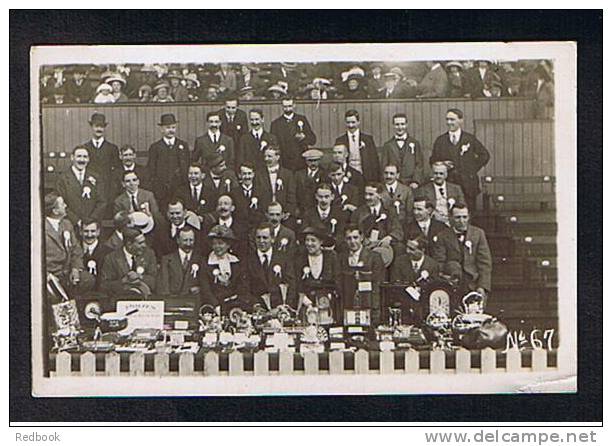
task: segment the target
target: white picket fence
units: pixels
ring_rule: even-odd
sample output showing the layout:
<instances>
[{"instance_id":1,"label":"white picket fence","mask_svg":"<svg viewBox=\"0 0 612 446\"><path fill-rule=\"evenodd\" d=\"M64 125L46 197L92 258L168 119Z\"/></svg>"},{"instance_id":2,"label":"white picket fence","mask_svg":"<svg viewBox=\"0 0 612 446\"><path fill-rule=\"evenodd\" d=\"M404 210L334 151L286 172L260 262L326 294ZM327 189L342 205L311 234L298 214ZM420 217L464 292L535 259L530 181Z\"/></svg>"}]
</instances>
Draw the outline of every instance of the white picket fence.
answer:
<instances>
[{"instance_id":1,"label":"white picket fence","mask_svg":"<svg viewBox=\"0 0 612 446\"><path fill-rule=\"evenodd\" d=\"M429 357L428 367L422 367L419 351L411 350L400 353L404 355L403 368L396 368L394 351L378 352L378 367L374 369L370 367L370 355L368 351L360 350L354 353L352 367L346 367L344 352L333 351L328 354L327 367L320 369L320 354L313 352L299 353L284 351L272 354L261 350L253 354L252 363L252 370L245 370L245 356L239 351L230 352L227 359L227 370L221 370L219 353L208 351L203 358L203 366L196 369L195 353L180 353L178 357L178 370L171 371L169 354L165 353L153 354L153 370L145 370L145 354L141 352L129 354L129 371L122 371L120 354L113 352L104 354L104 371L96 370L96 354L89 352L79 354L79 370L72 370L72 359L74 354L62 352L55 356L55 366L49 377L87 376L203 376L244 376L358 374L441 374L538 372L555 371L556 367L548 367L548 352L544 349L535 349L526 353L531 355L530 366L524 366L522 352L515 348L505 353L505 367L497 367L497 352L491 349L485 349L480 352L480 367L472 367L472 352L463 348L454 352L454 365L447 367L445 351L437 350L426 352ZM303 359L303 369L295 370L295 355L301 355ZM275 355L274 362L278 361L278 370L270 368L271 355Z\"/></svg>"}]
</instances>

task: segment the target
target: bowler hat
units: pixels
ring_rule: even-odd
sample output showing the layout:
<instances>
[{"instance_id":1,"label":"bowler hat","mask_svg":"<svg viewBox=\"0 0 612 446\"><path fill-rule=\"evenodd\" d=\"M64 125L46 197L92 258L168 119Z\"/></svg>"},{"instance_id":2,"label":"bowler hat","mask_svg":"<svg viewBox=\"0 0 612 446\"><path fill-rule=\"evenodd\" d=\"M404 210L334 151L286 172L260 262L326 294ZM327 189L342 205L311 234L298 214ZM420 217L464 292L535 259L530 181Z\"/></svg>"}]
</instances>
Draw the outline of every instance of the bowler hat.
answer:
<instances>
[{"instance_id":1,"label":"bowler hat","mask_svg":"<svg viewBox=\"0 0 612 446\"><path fill-rule=\"evenodd\" d=\"M170 114L163 114L160 119L160 122L157 124L161 126L170 125L176 124L178 122L175 117L174 114L168 113Z\"/></svg>"},{"instance_id":2,"label":"bowler hat","mask_svg":"<svg viewBox=\"0 0 612 446\"><path fill-rule=\"evenodd\" d=\"M89 121L89 124L92 125L107 126L108 123L106 121L105 115L100 113L93 113Z\"/></svg>"},{"instance_id":3,"label":"bowler hat","mask_svg":"<svg viewBox=\"0 0 612 446\"><path fill-rule=\"evenodd\" d=\"M205 161L208 168L211 168L216 166L220 164L224 161L224 157L219 154L215 153L208 157L207 157Z\"/></svg>"}]
</instances>

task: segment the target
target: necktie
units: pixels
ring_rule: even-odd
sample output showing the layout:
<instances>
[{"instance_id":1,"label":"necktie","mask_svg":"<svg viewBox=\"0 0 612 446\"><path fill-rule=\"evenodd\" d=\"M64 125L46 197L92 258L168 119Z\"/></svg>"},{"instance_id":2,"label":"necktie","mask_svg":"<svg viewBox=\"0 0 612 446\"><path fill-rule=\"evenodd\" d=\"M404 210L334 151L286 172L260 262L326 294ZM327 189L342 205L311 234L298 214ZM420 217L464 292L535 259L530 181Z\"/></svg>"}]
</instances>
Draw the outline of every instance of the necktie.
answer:
<instances>
[{"instance_id":1,"label":"necktie","mask_svg":"<svg viewBox=\"0 0 612 446\"><path fill-rule=\"evenodd\" d=\"M134 271L134 273L137 269L136 260L135 256L132 255L131 258L131 271Z\"/></svg>"},{"instance_id":2,"label":"necktie","mask_svg":"<svg viewBox=\"0 0 612 446\"><path fill-rule=\"evenodd\" d=\"M356 141L356 136L355 134L351 134L351 137L354 144Z\"/></svg>"},{"instance_id":3,"label":"necktie","mask_svg":"<svg viewBox=\"0 0 612 446\"><path fill-rule=\"evenodd\" d=\"M391 196L393 196L395 191L394 190L394 189L391 185L389 188L388 186L388 191Z\"/></svg>"},{"instance_id":4,"label":"necktie","mask_svg":"<svg viewBox=\"0 0 612 446\"><path fill-rule=\"evenodd\" d=\"M371 214L372 216L376 216L377 214L376 210L375 208L371 208Z\"/></svg>"},{"instance_id":5,"label":"necktie","mask_svg":"<svg viewBox=\"0 0 612 446\"><path fill-rule=\"evenodd\" d=\"M443 187L439 187L438 189L441 196L444 197L445 197L444 187L443 189Z\"/></svg>"},{"instance_id":6,"label":"necktie","mask_svg":"<svg viewBox=\"0 0 612 446\"><path fill-rule=\"evenodd\" d=\"M232 115L230 116L229 117L229 123L233 123L234 119L234 116Z\"/></svg>"},{"instance_id":7,"label":"necktie","mask_svg":"<svg viewBox=\"0 0 612 446\"><path fill-rule=\"evenodd\" d=\"M263 254L262 265L262 266L264 269L268 269L269 263L269 261L268 254Z\"/></svg>"},{"instance_id":8,"label":"necktie","mask_svg":"<svg viewBox=\"0 0 612 446\"><path fill-rule=\"evenodd\" d=\"M198 200L196 187L194 186L192 186L192 199L193 201L197 201Z\"/></svg>"},{"instance_id":9,"label":"necktie","mask_svg":"<svg viewBox=\"0 0 612 446\"><path fill-rule=\"evenodd\" d=\"M418 263L413 261L412 263L413 271L416 272L418 271Z\"/></svg>"},{"instance_id":10,"label":"necktie","mask_svg":"<svg viewBox=\"0 0 612 446\"><path fill-rule=\"evenodd\" d=\"M260 140L260 136L258 132L255 132L254 135L255 139L259 142Z\"/></svg>"},{"instance_id":11,"label":"necktie","mask_svg":"<svg viewBox=\"0 0 612 446\"><path fill-rule=\"evenodd\" d=\"M246 196L247 198L251 198L251 194L252 190L250 189L245 189Z\"/></svg>"},{"instance_id":12,"label":"necktie","mask_svg":"<svg viewBox=\"0 0 612 446\"><path fill-rule=\"evenodd\" d=\"M133 212L138 210L138 206L135 195L131 195L131 202Z\"/></svg>"},{"instance_id":13,"label":"necktie","mask_svg":"<svg viewBox=\"0 0 612 446\"><path fill-rule=\"evenodd\" d=\"M182 261L182 266L184 270L187 266L190 260L188 255L184 255Z\"/></svg>"},{"instance_id":14,"label":"necktie","mask_svg":"<svg viewBox=\"0 0 612 446\"><path fill-rule=\"evenodd\" d=\"M456 135L455 134L451 134L450 137L451 143L454 145L456 145L457 141Z\"/></svg>"},{"instance_id":15,"label":"necktie","mask_svg":"<svg viewBox=\"0 0 612 446\"><path fill-rule=\"evenodd\" d=\"M218 141L218 138L217 134L213 134L212 137L213 142L215 145Z\"/></svg>"}]
</instances>

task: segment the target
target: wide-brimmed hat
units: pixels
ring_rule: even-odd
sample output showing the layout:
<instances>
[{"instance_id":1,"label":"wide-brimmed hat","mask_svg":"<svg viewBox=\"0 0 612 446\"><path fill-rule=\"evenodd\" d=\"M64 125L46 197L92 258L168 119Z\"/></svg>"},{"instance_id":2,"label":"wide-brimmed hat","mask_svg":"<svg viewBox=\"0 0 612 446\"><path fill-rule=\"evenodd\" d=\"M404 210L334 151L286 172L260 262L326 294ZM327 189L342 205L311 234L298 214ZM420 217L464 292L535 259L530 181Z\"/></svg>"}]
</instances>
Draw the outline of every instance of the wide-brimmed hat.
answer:
<instances>
[{"instance_id":1,"label":"wide-brimmed hat","mask_svg":"<svg viewBox=\"0 0 612 446\"><path fill-rule=\"evenodd\" d=\"M112 88L109 84L103 83L96 88L96 93L100 93L103 91L105 91L112 92Z\"/></svg>"},{"instance_id":2,"label":"wide-brimmed hat","mask_svg":"<svg viewBox=\"0 0 612 446\"><path fill-rule=\"evenodd\" d=\"M319 226L308 226L301 231L300 235L300 239L303 241L307 235L311 235L317 237L321 242L323 246L329 245L334 243L333 239L329 236L324 228Z\"/></svg>"},{"instance_id":3,"label":"wide-brimmed hat","mask_svg":"<svg viewBox=\"0 0 612 446\"><path fill-rule=\"evenodd\" d=\"M157 124L161 126L176 124L178 122L175 117L173 113L169 113L167 114L163 114L160 119L160 122Z\"/></svg>"},{"instance_id":4,"label":"wide-brimmed hat","mask_svg":"<svg viewBox=\"0 0 612 446\"><path fill-rule=\"evenodd\" d=\"M196 87L200 87L200 81L199 81L196 73L187 73L189 74L185 75L185 80L188 81L195 83Z\"/></svg>"},{"instance_id":5,"label":"wide-brimmed hat","mask_svg":"<svg viewBox=\"0 0 612 446\"><path fill-rule=\"evenodd\" d=\"M115 73L105 79L105 82L110 85L111 83L116 81L121 83L124 85L126 85L126 80L120 75Z\"/></svg>"},{"instance_id":6,"label":"wide-brimmed hat","mask_svg":"<svg viewBox=\"0 0 612 446\"><path fill-rule=\"evenodd\" d=\"M89 121L89 124L93 126L94 125L107 126L108 124L106 120L105 115L100 113L93 113Z\"/></svg>"},{"instance_id":7,"label":"wide-brimmed hat","mask_svg":"<svg viewBox=\"0 0 612 446\"><path fill-rule=\"evenodd\" d=\"M215 239L220 239L232 242L237 240L236 236L235 236L233 230L223 225L217 225L210 229L208 235L207 233L208 238Z\"/></svg>"},{"instance_id":8,"label":"wide-brimmed hat","mask_svg":"<svg viewBox=\"0 0 612 446\"><path fill-rule=\"evenodd\" d=\"M455 67L459 68L459 69L463 70L463 66L460 62L456 61L451 61L446 64L446 68L449 69L454 66Z\"/></svg>"},{"instance_id":9,"label":"wide-brimmed hat","mask_svg":"<svg viewBox=\"0 0 612 446\"><path fill-rule=\"evenodd\" d=\"M242 95L247 93L255 91L253 90L255 89L251 86L245 86L239 90L239 94Z\"/></svg>"},{"instance_id":10,"label":"wide-brimmed hat","mask_svg":"<svg viewBox=\"0 0 612 446\"><path fill-rule=\"evenodd\" d=\"M144 212L136 211L129 214L130 216L132 226L141 230L145 235L153 230L155 224L152 216Z\"/></svg>"},{"instance_id":11,"label":"wide-brimmed hat","mask_svg":"<svg viewBox=\"0 0 612 446\"><path fill-rule=\"evenodd\" d=\"M272 92L276 92L281 94L282 95L286 95L287 93L280 85L276 84L274 84L268 88L268 91Z\"/></svg>"},{"instance_id":12,"label":"wide-brimmed hat","mask_svg":"<svg viewBox=\"0 0 612 446\"><path fill-rule=\"evenodd\" d=\"M183 77L179 72L178 70L173 70L166 76L168 79L175 78L181 80L183 79Z\"/></svg>"},{"instance_id":13,"label":"wide-brimmed hat","mask_svg":"<svg viewBox=\"0 0 612 446\"><path fill-rule=\"evenodd\" d=\"M163 88L169 89L170 87L168 83L164 82L161 82L154 86L153 90L156 91L160 89Z\"/></svg>"}]
</instances>

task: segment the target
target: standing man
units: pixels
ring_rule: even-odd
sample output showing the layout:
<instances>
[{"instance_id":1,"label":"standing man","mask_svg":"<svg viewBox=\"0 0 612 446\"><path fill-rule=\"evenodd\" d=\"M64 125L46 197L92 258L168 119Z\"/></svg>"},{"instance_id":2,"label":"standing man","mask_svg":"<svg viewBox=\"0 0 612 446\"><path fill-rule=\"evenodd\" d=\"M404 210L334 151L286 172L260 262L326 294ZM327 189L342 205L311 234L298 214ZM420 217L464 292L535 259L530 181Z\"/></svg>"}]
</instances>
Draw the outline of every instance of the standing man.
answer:
<instances>
[{"instance_id":1,"label":"standing man","mask_svg":"<svg viewBox=\"0 0 612 446\"><path fill-rule=\"evenodd\" d=\"M303 157L306 163L306 168L300 170L295 172L296 194L299 192L303 200L298 200L297 204L298 218L302 216L306 210L314 206L314 193L317 186L322 182L326 180L327 175L324 170L320 167L320 161L324 153L316 149L310 149L303 152L301 156Z\"/></svg>"},{"instance_id":2,"label":"standing man","mask_svg":"<svg viewBox=\"0 0 612 446\"><path fill-rule=\"evenodd\" d=\"M111 195L113 191L111 182L109 180L113 172L121 167L118 147L114 144L108 141L105 136L106 128L108 124L104 115L100 113L93 113L89 121L92 133L91 139L81 145L87 148L90 160L89 164L89 168L101 176L105 180L104 189L100 191L105 201L112 202L113 198Z\"/></svg>"},{"instance_id":3,"label":"standing man","mask_svg":"<svg viewBox=\"0 0 612 446\"><path fill-rule=\"evenodd\" d=\"M476 199L481 190L478 173L488 162L490 158L489 152L475 136L463 130L463 112L455 108L447 110L446 121L449 131L438 137L434 143L430 163L441 161L446 163L449 168L448 180L460 185L469 209L474 212L476 208Z\"/></svg>"},{"instance_id":4,"label":"standing man","mask_svg":"<svg viewBox=\"0 0 612 446\"><path fill-rule=\"evenodd\" d=\"M155 195L161 208L164 209L170 199L170 194L180 182L187 175L190 158L190 151L188 143L180 139L176 136L177 128L177 120L173 114L163 114L158 125L160 127L162 138L151 145L149 149L149 156L147 168L152 191Z\"/></svg>"},{"instance_id":5,"label":"standing man","mask_svg":"<svg viewBox=\"0 0 612 446\"><path fill-rule=\"evenodd\" d=\"M444 230L437 235L437 241L433 247L432 256L440 265L442 270L448 269L448 262L459 262L462 269L462 279L461 284L464 292L476 291L486 297L490 291L491 285L492 257L485 233L482 229L470 224L470 217L468 208L464 204L460 203L452 208L452 227Z\"/></svg>"},{"instance_id":6,"label":"standing man","mask_svg":"<svg viewBox=\"0 0 612 446\"><path fill-rule=\"evenodd\" d=\"M380 162L382 167L392 164L398 166L399 170L400 181L415 190L423 180L423 153L420 142L408 133L407 128L407 116L403 113L398 113L393 116L394 137L387 141L383 146L379 154Z\"/></svg>"},{"instance_id":7,"label":"standing man","mask_svg":"<svg viewBox=\"0 0 612 446\"><path fill-rule=\"evenodd\" d=\"M234 171L228 168L222 156L214 153L210 158L206 159L206 166L209 171L209 175L206 175L203 180L203 192L205 201L204 206L206 212L211 212L215 210L218 197L224 194L234 195L238 190L239 186L238 180Z\"/></svg>"},{"instance_id":8,"label":"standing man","mask_svg":"<svg viewBox=\"0 0 612 446\"><path fill-rule=\"evenodd\" d=\"M449 211L456 203L465 202L463 193L460 186L456 184L447 181L448 173L448 168L446 163L442 162L436 162L432 164L433 177L432 181L424 184L418 189L415 194L424 198L435 204L434 218L448 226L450 225L449 220Z\"/></svg>"},{"instance_id":9,"label":"standing man","mask_svg":"<svg viewBox=\"0 0 612 446\"><path fill-rule=\"evenodd\" d=\"M248 121L246 112L238 108L238 100L236 96L230 96L225 101L224 108L220 109L218 112L221 119L221 124L220 129L223 134L230 136L233 140L235 150L238 146L242 135L248 134Z\"/></svg>"},{"instance_id":10,"label":"standing man","mask_svg":"<svg viewBox=\"0 0 612 446\"><path fill-rule=\"evenodd\" d=\"M59 175L56 185L57 191L63 198L68 206L67 213L68 218L75 226L80 226L82 220L89 219L100 220L105 213L107 204L104 194L106 190L104 183L98 174L93 172L88 168L90 159L89 154L89 149L83 146L78 146L73 151L70 157L71 163L71 168Z\"/></svg>"},{"instance_id":11,"label":"standing man","mask_svg":"<svg viewBox=\"0 0 612 446\"><path fill-rule=\"evenodd\" d=\"M246 161L240 165L239 178L240 187L234 195L238 214L247 219L250 228L253 228L265 219L264 214L265 209L261 208L260 198L261 194L259 182L256 178L257 174L253 163Z\"/></svg>"},{"instance_id":12,"label":"standing man","mask_svg":"<svg viewBox=\"0 0 612 446\"><path fill-rule=\"evenodd\" d=\"M258 175L262 193L261 199L262 205L266 207L272 202L277 202L281 204L286 213L286 219L295 216L296 202L296 185L293 173L289 170L280 166L280 149L276 146L267 146L264 152L264 157L266 166L265 170L261 171Z\"/></svg>"},{"instance_id":13,"label":"standing man","mask_svg":"<svg viewBox=\"0 0 612 446\"><path fill-rule=\"evenodd\" d=\"M379 181L380 177L380 171L379 160L376 145L372 136L361 132L360 129L360 118L359 113L355 110L348 110L345 114L346 133L336 138L335 145L343 145L348 148L348 165L364 175L365 181Z\"/></svg>"},{"instance_id":14,"label":"standing man","mask_svg":"<svg viewBox=\"0 0 612 446\"><path fill-rule=\"evenodd\" d=\"M316 136L313 132L306 116L294 113L294 98L283 98L282 101L283 114L272 122L270 132L276 136L282 154L281 161L282 166L295 172L305 167L302 157L303 152L309 149L307 148L316 144Z\"/></svg>"},{"instance_id":15,"label":"standing man","mask_svg":"<svg viewBox=\"0 0 612 446\"><path fill-rule=\"evenodd\" d=\"M192 160L200 163L205 160L216 154L222 156L229 168L234 170L235 156L234 143L232 138L227 135L222 134L220 129L221 125L221 120L219 112L208 112L206 118L208 130L207 134L197 137L195 141Z\"/></svg>"},{"instance_id":16,"label":"standing man","mask_svg":"<svg viewBox=\"0 0 612 446\"><path fill-rule=\"evenodd\" d=\"M264 151L269 145L277 145L277 138L272 134L264 130L264 115L262 109L251 109L249 112L249 117L251 128L250 132L241 136L238 153L238 161L240 164L245 161L255 163L256 170L261 171L265 170Z\"/></svg>"},{"instance_id":17,"label":"standing man","mask_svg":"<svg viewBox=\"0 0 612 446\"><path fill-rule=\"evenodd\" d=\"M123 190L123 177L126 172L135 172L142 184L141 185L146 188L146 169L136 163L136 151L134 147L130 145L123 145L119 150L119 155L121 162L121 166L113 171L112 177L111 194L111 204Z\"/></svg>"}]
</instances>

